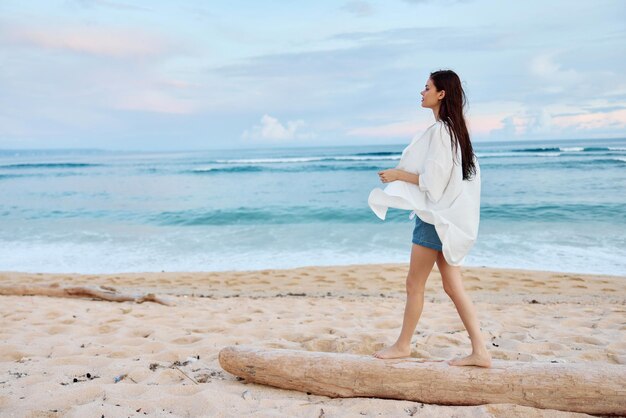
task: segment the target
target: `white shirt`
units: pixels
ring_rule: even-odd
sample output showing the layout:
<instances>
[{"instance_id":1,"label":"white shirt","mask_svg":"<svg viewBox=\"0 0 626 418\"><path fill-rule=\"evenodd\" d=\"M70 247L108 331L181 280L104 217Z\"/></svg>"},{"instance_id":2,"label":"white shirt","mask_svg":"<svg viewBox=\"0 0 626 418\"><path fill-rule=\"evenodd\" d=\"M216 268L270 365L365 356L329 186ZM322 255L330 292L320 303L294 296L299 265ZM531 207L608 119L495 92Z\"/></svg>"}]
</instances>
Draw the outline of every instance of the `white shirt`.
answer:
<instances>
[{"instance_id":1,"label":"white shirt","mask_svg":"<svg viewBox=\"0 0 626 418\"><path fill-rule=\"evenodd\" d=\"M398 180L390 183L384 189L376 188L371 191L368 200L369 206L380 219L384 220L389 207L414 211L410 215L411 220L415 214L424 222L433 224L442 243L442 252L449 265L460 265L477 238L480 214L480 168L475 158L476 174L469 180L464 182L461 161L461 150L459 145L454 161L453 157L454 149L446 124L442 121L437 121L420 136L416 135L402 153L400 161L396 168L419 175L419 185Z\"/></svg>"}]
</instances>

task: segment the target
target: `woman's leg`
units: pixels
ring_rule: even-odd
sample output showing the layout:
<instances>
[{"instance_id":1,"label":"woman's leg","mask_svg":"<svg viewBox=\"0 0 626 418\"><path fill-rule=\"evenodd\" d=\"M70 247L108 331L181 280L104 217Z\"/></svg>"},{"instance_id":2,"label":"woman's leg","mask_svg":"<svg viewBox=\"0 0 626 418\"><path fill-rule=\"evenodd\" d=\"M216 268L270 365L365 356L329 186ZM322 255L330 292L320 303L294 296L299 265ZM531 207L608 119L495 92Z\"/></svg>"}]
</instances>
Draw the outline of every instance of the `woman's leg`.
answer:
<instances>
[{"instance_id":1,"label":"woman's leg","mask_svg":"<svg viewBox=\"0 0 626 418\"><path fill-rule=\"evenodd\" d=\"M472 345L472 352L470 356L454 359L447 362L451 365L458 365L456 366L471 365L485 367L491 367L491 357L485 346L484 340L474 306L471 300L464 290L460 267L448 265L442 253L438 252L437 264L442 277L443 286L445 291L452 300L469 335Z\"/></svg>"},{"instance_id":2,"label":"woman's leg","mask_svg":"<svg viewBox=\"0 0 626 418\"><path fill-rule=\"evenodd\" d=\"M411 339L423 309L425 284L437 258L437 251L420 245L413 244L411 254L409 271L407 275L406 284L406 289L407 297L402 328L400 335L395 343L391 346L377 352L372 355L382 359L389 358L409 357L411 351L410 347Z\"/></svg>"}]
</instances>

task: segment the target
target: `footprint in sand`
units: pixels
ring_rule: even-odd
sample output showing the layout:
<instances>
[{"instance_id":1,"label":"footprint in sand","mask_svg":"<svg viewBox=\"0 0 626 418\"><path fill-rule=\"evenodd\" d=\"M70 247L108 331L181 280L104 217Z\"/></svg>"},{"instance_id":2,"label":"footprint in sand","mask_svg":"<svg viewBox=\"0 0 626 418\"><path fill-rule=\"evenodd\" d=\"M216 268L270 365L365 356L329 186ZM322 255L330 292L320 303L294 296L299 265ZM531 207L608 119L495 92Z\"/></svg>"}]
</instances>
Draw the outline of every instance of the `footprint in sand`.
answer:
<instances>
[{"instance_id":1,"label":"footprint in sand","mask_svg":"<svg viewBox=\"0 0 626 418\"><path fill-rule=\"evenodd\" d=\"M55 319L63 315L65 313L58 311L52 311L48 313L44 316L48 319Z\"/></svg>"},{"instance_id":2,"label":"footprint in sand","mask_svg":"<svg viewBox=\"0 0 626 418\"><path fill-rule=\"evenodd\" d=\"M47 330L46 330L48 334L53 335L61 334L67 332L70 328L70 327L62 325L55 325L48 327Z\"/></svg>"},{"instance_id":3,"label":"footprint in sand","mask_svg":"<svg viewBox=\"0 0 626 418\"><path fill-rule=\"evenodd\" d=\"M232 324L241 324L243 323L252 321L251 318L247 317L233 317L235 318L228 319L228 322Z\"/></svg>"},{"instance_id":4,"label":"footprint in sand","mask_svg":"<svg viewBox=\"0 0 626 418\"><path fill-rule=\"evenodd\" d=\"M328 352L339 353L352 352L353 348L356 344L354 340L340 339L325 340L317 339L306 342L303 345L304 348L309 351L315 351Z\"/></svg>"},{"instance_id":5,"label":"footprint in sand","mask_svg":"<svg viewBox=\"0 0 626 418\"><path fill-rule=\"evenodd\" d=\"M580 343L588 344L597 346L601 346L605 345L605 342L597 338L589 336L580 335L572 338L571 339L573 342Z\"/></svg>"},{"instance_id":6,"label":"footprint in sand","mask_svg":"<svg viewBox=\"0 0 626 418\"><path fill-rule=\"evenodd\" d=\"M102 325L98 327L97 326L97 330L98 334L107 334L115 332L118 328L119 327L113 327L109 325Z\"/></svg>"},{"instance_id":7,"label":"footprint in sand","mask_svg":"<svg viewBox=\"0 0 626 418\"><path fill-rule=\"evenodd\" d=\"M2 349L0 353L0 361L18 361L27 356L24 352L20 351L16 346L7 345L3 345Z\"/></svg>"},{"instance_id":8,"label":"footprint in sand","mask_svg":"<svg viewBox=\"0 0 626 418\"><path fill-rule=\"evenodd\" d=\"M136 337L147 338L154 333L154 329L146 328L133 328L126 334L133 337Z\"/></svg>"},{"instance_id":9,"label":"footprint in sand","mask_svg":"<svg viewBox=\"0 0 626 418\"><path fill-rule=\"evenodd\" d=\"M622 365L626 364L626 355L617 353L613 353L609 352L608 354L607 352L607 357L612 360L617 364L622 364Z\"/></svg>"},{"instance_id":10,"label":"footprint in sand","mask_svg":"<svg viewBox=\"0 0 626 418\"><path fill-rule=\"evenodd\" d=\"M182 336L184 337L179 337L175 339L171 340L171 342L177 344L182 345L189 344L193 344L197 342L202 340L202 338L197 336Z\"/></svg>"},{"instance_id":11,"label":"footprint in sand","mask_svg":"<svg viewBox=\"0 0 626 418\"><path fill-rule=\"evenodd\" d=\"M610 344L606 347L608 351L626 352L626 342L622 341L618 342L615 342Z\"/></svg>"},{"instance_id":12,"label":"footprint in sand","mask_svg":"<svg viewBox=\"0 0 626 418\"><path fill-rule=\"evenodd\" d=\"M436 334L431 336L427 338L426 343L429 346L436 347L440 347L461 346L466 344L466 338L462 338L460 335L456 335Z\"/></svg>"},{"instance_id":13,"label":"footprint in sand","mask_svg":"<svg viewBox=\"0 0 626 418\"><path fill-rule=\"evenodd\" d=\"M375 328L380 329L396 329L400 328L401 324L401 323L396 320L380 320L382 321L378 321L373 324Z\"/></svg>"}]
</instances>

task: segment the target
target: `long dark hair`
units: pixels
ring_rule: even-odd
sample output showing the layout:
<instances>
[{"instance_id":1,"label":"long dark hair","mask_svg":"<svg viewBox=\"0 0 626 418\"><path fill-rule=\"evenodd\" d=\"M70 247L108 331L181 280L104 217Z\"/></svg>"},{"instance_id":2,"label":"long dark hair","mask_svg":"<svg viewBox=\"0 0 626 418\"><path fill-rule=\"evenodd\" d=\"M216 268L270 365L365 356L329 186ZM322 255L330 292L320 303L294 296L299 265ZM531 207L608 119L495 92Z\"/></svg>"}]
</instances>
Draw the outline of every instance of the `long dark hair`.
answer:
<instances>
[{"instance_id":1,"label":"long dark hair","mask_svg":"<svg viewBox=\"0 0 626 418\"><path fill-rule=\"evenodd\" d=\"M450 70L441 70L430 73L430 77L437 91L445 90L445 97L440 101L439 119L445 122L447 126L454 145L455 156L459 145L461 149L463 180L470 180L476 174L475 157L468 130L464 119L463 110L467 103L466 95L462 87L460 79L454 71Z\"/></svg>"}]
</instances>

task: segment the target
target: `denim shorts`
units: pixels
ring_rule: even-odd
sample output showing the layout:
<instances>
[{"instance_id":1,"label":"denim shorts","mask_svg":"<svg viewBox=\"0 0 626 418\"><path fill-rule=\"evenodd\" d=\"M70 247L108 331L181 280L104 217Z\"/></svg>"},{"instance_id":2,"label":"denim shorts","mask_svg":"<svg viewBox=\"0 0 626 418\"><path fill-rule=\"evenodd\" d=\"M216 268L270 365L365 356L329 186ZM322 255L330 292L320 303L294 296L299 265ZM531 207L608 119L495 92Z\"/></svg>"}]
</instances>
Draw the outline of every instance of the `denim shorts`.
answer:
<instances>
[{"instance_id":1,"label":"denim shorts","mask_svg":"<svg viewBox=\"0 0 626 418\"><path fill-rule=\"evenodd\" d=\"M413 232L413 236L412 240L413 244L419 245L439 251L442 251L442 244L434 226L421 220L418 216L415 216L416 223Z\"/></svg>"}]
</instances>

